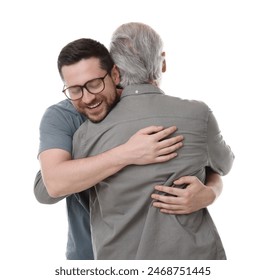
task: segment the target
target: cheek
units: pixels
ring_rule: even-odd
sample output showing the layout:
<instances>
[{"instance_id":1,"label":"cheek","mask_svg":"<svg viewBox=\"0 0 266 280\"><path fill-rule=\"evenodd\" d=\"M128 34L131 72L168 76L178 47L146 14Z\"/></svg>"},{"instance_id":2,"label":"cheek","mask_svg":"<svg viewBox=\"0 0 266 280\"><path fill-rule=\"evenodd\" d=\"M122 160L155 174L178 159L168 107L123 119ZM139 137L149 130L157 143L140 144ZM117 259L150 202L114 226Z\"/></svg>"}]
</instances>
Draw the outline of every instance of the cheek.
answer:
<instances>
[{"instance_id":1,"label":"cheek","mask_svg":"<svg viewBox=\"0 0 266 280\"><path fill-rule=\"evenodd\" d=\"M115 103L116 103L117 98L118 100L118 95L116 91L114 91L114 93L113 91L111 95L110 93L109 101L109 105L111 105L111 106Z\"/></svg>"},{"instance_id":2,"label":"cheek","mask_svg":"<svg viewBox=\"0 0 266 280\"><path fill-rule=\"evenodd\" d=\"M115 93L113 88L112 90L105 90L105 92L101 94L101 97L108 103L113 102L114 99L115 101L116 95L116 91Z\"/></svg>"},{"instance_id":3,"label":"cheek","mask_svg":"<svg viewBox=\"0 0 266 280\"><path fill-rule=\"evenodd\" d=\"M82 106L82 103L81 105L82 101L80 100L76 100L78 101L72 101L72 104L78 112L81 112L82 108L81 110Z\"/></svg>"}]
</instances>

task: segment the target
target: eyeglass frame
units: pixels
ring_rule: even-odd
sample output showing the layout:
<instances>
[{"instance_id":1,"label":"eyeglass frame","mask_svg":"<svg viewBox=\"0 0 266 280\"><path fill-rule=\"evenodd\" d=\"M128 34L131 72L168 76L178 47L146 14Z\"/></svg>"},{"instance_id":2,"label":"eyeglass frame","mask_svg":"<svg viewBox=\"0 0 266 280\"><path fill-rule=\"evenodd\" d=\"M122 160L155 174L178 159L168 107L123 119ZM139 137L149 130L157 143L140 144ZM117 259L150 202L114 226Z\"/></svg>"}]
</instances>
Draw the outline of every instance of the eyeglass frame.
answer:
<instances>
[{"instance_id":1,"label":"eyeglass frame","mask_svg":"<svg viewBox=\"0 0 266 280\"><path fill-rule=\"evenodd\" d=\"M101 93L105 88L105 84L104 80L108 74L108 72L106 72L106 74L102 77L96 78L89 80L82 85L75 85L65 88L66 85L65 84L62 91L69 100L74 101L81 99L84 95L84 88L90 93L94 95ZM96 92L91 92L86 86L86 84L95 80L97 80L100 79L102 81L103 85L103 87L101 91L94 93ZM66 92L69 88L73 88L71 87L77 87L81 88L81 96L79 98L73 99L67 96Z\"/></svg>"}]
</instances>

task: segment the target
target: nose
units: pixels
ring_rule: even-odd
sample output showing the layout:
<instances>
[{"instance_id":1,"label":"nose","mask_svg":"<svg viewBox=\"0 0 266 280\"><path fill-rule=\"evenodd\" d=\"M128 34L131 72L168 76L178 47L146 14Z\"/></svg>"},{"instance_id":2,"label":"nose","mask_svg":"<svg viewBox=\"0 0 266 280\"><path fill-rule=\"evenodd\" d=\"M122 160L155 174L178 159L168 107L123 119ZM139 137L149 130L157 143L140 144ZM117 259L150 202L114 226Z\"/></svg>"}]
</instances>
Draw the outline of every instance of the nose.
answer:
<instances>
[{"instance_id":1,"label":"nose","mask_svg":"<svg viewBox=\"0 0 266 280\"><path fill-rule=\"evenodd\" d=\"M85 87L83 90L83 95L82 100L83 102L88 104L94 100L96 98L94 94L90 93Z\"/></svg>"}]
</instances>

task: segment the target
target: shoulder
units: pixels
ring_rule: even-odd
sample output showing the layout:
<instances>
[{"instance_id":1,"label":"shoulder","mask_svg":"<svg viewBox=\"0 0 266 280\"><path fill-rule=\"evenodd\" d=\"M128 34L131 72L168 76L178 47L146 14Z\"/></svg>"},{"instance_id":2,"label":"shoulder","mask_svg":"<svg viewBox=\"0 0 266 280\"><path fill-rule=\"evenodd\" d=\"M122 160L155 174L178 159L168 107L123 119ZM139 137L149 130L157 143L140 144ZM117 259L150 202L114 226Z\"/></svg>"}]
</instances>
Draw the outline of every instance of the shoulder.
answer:
<instances>
[{"instance_id":1,"label":"shoulder","mask_svg":"<svg viewBox=\"0 0 266 280\"><path fill-rule=\"evenodd\" d=\"M200 117L208 118L209 115L211 111L209 107L205 102L198 100L188 99L184 99L177 97L168 95L164 95L168 100L167 104L173 107L173 111L175 107L176 111L181 111L184 115L188 115L192 117L194 116L195 118Z\"/></svg>"},{"instance_id":2,"label":"shoulder","mask_svg":"<svg viewBox=\"0 0 266 280\"><path fill-rule=\"evenodd\" d=\"M74 134L78 128L84 121L84 120L80 113L78 113L70 101L64 100L47 108L41 120L40 127L39 126L40 134L40 145L39 152L49 149L57 148L65 150L71 153L72 147L72 139Z\"/></svg>"},{"instance_id":3,"label":"shoulder","mask_svg":"<svg viewBox=\"0 0 266 280\"><path fill-rule=\"evenodd\" d=\"M46 109L45 114L79 114L74 107L72 103L68 100L64 100L52 105Z\"/></svg>"},{"instance_id":4,"label":"shoulder","mask_svg":"<svg viewBox=\"0 0 266 280\"><path fill-rule=\"evenodd\" d=\"M200 112L208 112L210 110L208 106L205 102L198 100L180 99L182 100L181 102L188 107L193 110L193 109Z\"/></svg>"},{"instance_id":5,"label":"shoulder","mask_svg":"<svg viewBox=\"0 0 266 280\"><path fill-rule=\"evenodd\" d=\"M51 123L54 125L58 125L61 127L65 125L69 125L73 126L74 125L76 130L83 122L84 122L86 118L78 112L69 100L64 100L47 108L43 116L41 121L41 125L45 125L46 124Z\"/></svg>"},{"instance_id":6,"label":"shoulder","mask_svg":"<svg viewBox=\"0 0 266 280\"><path fill-rule=\"evenodd\" d=\"M40 127L41 132L50 134L51 133L57 134L61 133L66 134L73 135L80 125L84 122L86 118L79 113L72 104L69 100L64 100L47 108L41 120Z\"/></svg>"}]
</instances>

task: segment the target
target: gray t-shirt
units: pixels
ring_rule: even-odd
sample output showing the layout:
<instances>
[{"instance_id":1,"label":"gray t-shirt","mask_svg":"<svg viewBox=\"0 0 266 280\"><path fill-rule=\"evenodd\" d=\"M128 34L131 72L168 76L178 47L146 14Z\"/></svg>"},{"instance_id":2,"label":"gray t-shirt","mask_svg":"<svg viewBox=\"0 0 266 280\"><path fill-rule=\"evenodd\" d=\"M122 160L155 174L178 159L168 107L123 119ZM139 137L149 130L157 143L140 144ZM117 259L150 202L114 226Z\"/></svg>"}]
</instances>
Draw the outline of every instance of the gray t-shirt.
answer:
<instances>
[{"instance_id":1,"label":"gray t-shirt","mask_svg":"<svg viewBox=\"0 0 266 280\"><path fill-rule=\"evenodd\" d=\"M72 154L72 143L73 135L79 127L86 119L86 117L77 112L69 100L63 100L47 109L42 118L40 125L40 138L39 153L40 153L46 150L55 148L64 150ZM78 194L70 195L66 199L68 218L68 236L66 258L72 260L89 260L93 259L93 255L91 241L89 208L89 201L88 192L85 191ZM41 176L40 172L37 173L34 185L34 191L37 199L41 202L50 204L56 202L61 199L52 199L48 195Z\"/></svg>"},{"instance_id":2,"label":"gray t-shirt","mask_svg":"<svg viewBox=\"0 0 266 280\"><path fill-rule=\"evenodd\" d=\"M205 178L205 168L209 167L223 176L227 174L231 168L234 156L230 149L225 143L221 135L216 121L210 109L203 102L184 100L166 95L157 87L150 85L135 85L125 88L120 101L117 105L101 123L95 124L87 121L79 128L74 137L73 144L73 154L75 158L80 158L101 153L125 142L138 130L149 125L160 125L167 127L174 125L178 128L178 133L185 136L184 145L178 152L179 156L165 163L140 166L132 165L125 168L116 174L107 178L90 190L91 222L94 255L96 259L226 259L225 252L218 233L206 208L188 215L165 215L152 205L151 195L154 191L154 185L161 184L171 186L174 180L186 175L194 175L204 182ZM93 130L93 134L88 133Z\"/></svg>"},{"instance_id":3,"label":"gray t-shirt","mask_svg":"<svg viewBox=\"0 0 266 280\"><path fill-rule=\"evenodd\" d=\"M48 149L56 148L65 150L72 154L72 144L73 136L76 131L79 127L86 119L86 117L82 115L77 111L69 100L64 100L49 107L44 114L41 121L40 126L40 138L39 153Z\"/></svg>"}]
</instances>

